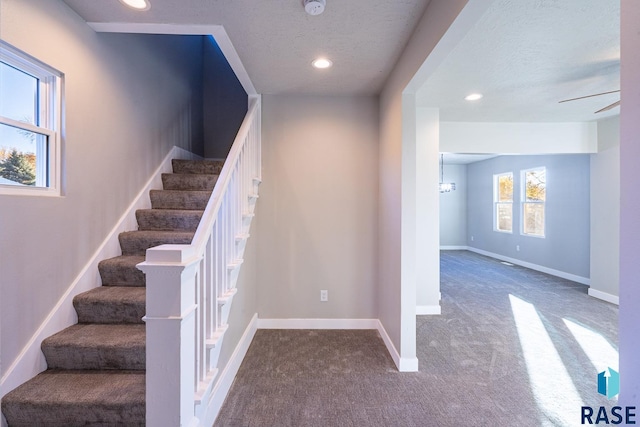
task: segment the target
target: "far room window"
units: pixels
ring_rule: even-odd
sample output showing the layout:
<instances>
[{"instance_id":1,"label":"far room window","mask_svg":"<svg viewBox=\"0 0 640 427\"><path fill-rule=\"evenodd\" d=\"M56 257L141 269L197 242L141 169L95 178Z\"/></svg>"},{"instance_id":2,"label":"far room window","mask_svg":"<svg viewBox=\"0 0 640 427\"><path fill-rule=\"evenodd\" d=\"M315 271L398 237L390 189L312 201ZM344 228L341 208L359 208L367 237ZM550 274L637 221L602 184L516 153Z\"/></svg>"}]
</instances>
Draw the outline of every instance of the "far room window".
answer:
<instances>
[{"instance_id":1,"label":"far room window","mask_svg":"<svg viewBox=\"0 0 640 427\"><path fill-rule=\"evenodd\" d=\"M546 170L543 166L539 168L531 169L522 171L522 184L524 188L522 190L522 234L527 235L541 237L545 237L545 212L546 190Z\"/></svg>"},{"instance_id":2,"label":"far room window","mask_svg":"<svg viewBox=\"0 0 640 427\"><path fill-rule=\"evenodd\" d=\"M0 194L43 195L60 195L60 141L61 77L59 73L46 65L5 43L0 40Z\"/></svg>"},{"instance_id":3,"label":"far room window","mask_svg":"<svg viewBox=\"0 0 640 427\"><path fill-rule=\"evenodd\" d=\"M504 173L500 174L494 175L494 230L502 232L512 232L513 214L513 173Z\"/></svg>"}]
</instances>

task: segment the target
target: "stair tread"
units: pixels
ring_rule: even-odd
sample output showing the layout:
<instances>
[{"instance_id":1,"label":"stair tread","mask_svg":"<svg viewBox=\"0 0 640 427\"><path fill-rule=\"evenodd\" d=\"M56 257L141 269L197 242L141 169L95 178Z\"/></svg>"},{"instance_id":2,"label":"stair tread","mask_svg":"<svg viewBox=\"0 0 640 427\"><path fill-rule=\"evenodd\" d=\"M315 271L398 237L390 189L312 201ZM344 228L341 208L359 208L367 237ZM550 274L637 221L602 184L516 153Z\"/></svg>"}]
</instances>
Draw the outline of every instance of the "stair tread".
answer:
<instances>
[{"instance_id":1,"label":"stair tread","mask_svg":"<svg viewBox=\"0 0 640 427\"><path fill-rule=\"evenodd\" d=\"M145 371L112 370L106 371L46 370L4 396L2 400L2 411L11 426L55 425L64 426L91 425L145 425Z\"/></svg>"},{"instance_id":2,"label":"stair tread","mask_svg":"<svg viewBox=\"0 0 640 427\"><path fill-rule=\"evenodd\" d=\"M212 192L208 190L151 190L149 194L150 196L152 208L157 209L205 209Z\"/></svg>"},{"instance_id":3,"label":"stair tread","mask_svg":"<svg viewBox=\"0 0 640 427\"><path fill-rule=\"evenodd\" d=\"M88 291L87 291L77 295L74 299L92 302L110 302L125 303L129 302L138 303L144 303L146 298L146 289L139 287L107 286L101 286Z\"/></svg>"},{"instance_id":4,"label":"stair tread","mask_svg":"<svg viewBox=\"0 0 640 427\"><path fill-rule=\"evenodd\" d=\"M183 174L192 173L208 173L219 174L224 164L224 160L213 160L209 159L205 160L194 160L172 159L172 166L174 173L179 173Z\"/></svg>"},{"instance_id":5,"label":"stair tread","mask_svg":"<svg viewBox=\"0 0 640 427\"><path fill-rule=\"evenodd\" d=\"M141 209L136 211L136 216L139 230L168 230L196 231L204 210L168 209Z\"/></svg>"},{"instance_id":6,"label":"stair tread","mask_svg":"<svg viewBox=\"0 0 640 427\"><path fill-rule=\"evenodd\" d=\"M103 286L111 286L115 285L124 286L145 287L145 277L143 272L137 269L136 265L145 261L145 255L122 255L106 259L101 261L98 266L102 280Z\"/></svg>"},{"instance_id":7,"label":"stair tread","mask_svg":"<svg viewBox=\"0 0 640 427\"><path fill-rule=\"evenodd\" d=\"M194 232L186 231L166 231L144 230L124 232L119 235L120 243L123 255L145 255L146 249L165 244L190 244L193 238Z\"/></svg>"},{"instance_id":8,"label":"stair tread","mask_svg":"<svg viewBox=\"0 0 640 427\"><path fill-rule=\"evenodd\" d=\"M144 347L145 343L145 325L119 324L75 324L47 338L43 342L43 347L75 346L80 347L126 347L131 348Z\"/></svg>"},{"instance_id":9,"label":"stair tread","mask_svg":"<svg viewBox=\"0 0 640 427\"><path fill-rule=\"evenodd\" d=\"M66 329L45 339L42 343L41 347L46 359L48 367L54 369L84 369L88 370L97 369L145 369L145 359L146 337L144 324L76 324Z\"/></svg>"},{"instance_id":10,"label":"stair tread","mask_svg":"<svg viewBox=\"0 0 640 427\"><path fill-rule=\"evenodd\" d=\"M120 286L101 286L80 294L74 298L73 302L80 323L101 323L105 324L124 323L142 323L142 317L144 316L146 307L146 288L142 287Z\"/></svg>"},{"instance_id":11,"label":"stair tread","mask_svg":"<svg viewBox=\"0 0 640 427\"><path fill-rule=\"evenodd\" d=\"M161 176L163 184L163 188L166 190L189 190L212 191L219 176L216 174L203 174L189 173L185 174L167 173L163 173Z\"/></svg>"}]
</instances>

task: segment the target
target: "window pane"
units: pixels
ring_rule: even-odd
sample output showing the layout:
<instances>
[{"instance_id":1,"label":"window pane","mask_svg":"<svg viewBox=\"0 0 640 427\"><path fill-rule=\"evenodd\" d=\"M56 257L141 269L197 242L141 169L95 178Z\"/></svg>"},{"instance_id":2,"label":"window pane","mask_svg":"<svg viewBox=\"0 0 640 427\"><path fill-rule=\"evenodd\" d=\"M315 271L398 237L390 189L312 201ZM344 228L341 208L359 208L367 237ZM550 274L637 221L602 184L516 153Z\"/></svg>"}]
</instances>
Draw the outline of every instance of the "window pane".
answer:
<instances>
[{"instance_id":1,"label":"window pane","mask_svg":"<svg viewBox=\"0 0 640 427\"><path fill-rule=\"evenodd\" d=\"M546 170L544 169L537 170L527 171L525 176L526 182L526 201L545 201L546 195Z\"/></svg>"},{"instance_id":2,"label":"window pane","mask_svg":"<svg viewBox=\"0 0 640 427\"><path fill-rule=\"evenodd\" d=\"M502 175L498 176L498 202L509 201L513 201L513 176L510 174L506 175Z\"/></svg>"},{"instance_id":3,"label":"window pane","mask_svg":"<svg viewBox=\"0 0 640 427\"><path fill-rule=\"evenodd\" d=\"M523 216L524 222L523 226L525 234L540 236L544 236L544 204L540 203L523 203L524 209Z\"/></svg>"},{"instance_id":4,"label":"window pane","mask_svg":"<svg viewBox=\"0 0 640 427\"><path fill-rule=\"evenodd\" d=\"M47 137L42 135L2 124L0 124L0 184L4 185L29 186L47 186Z\"/></svg>"},{"instance_id":5,"label":"window pane","mask_svg":"<svg viewBox=\"0 0 640 427\"><path fill-rule=\"evenodd\" d=\"M512 203L497 203L497 230L502 231L512 231Z\"/></svg>"},{"instance_id":6,"label":"window pane","mask_svg":"<svg viewBox=\"0 0 640 427\"><path fill-rule=\"evenodd\" d=\"M19 121L39 125L38 120L38 79L0 61L0 115Z\"/></svg>"}]
</instances>

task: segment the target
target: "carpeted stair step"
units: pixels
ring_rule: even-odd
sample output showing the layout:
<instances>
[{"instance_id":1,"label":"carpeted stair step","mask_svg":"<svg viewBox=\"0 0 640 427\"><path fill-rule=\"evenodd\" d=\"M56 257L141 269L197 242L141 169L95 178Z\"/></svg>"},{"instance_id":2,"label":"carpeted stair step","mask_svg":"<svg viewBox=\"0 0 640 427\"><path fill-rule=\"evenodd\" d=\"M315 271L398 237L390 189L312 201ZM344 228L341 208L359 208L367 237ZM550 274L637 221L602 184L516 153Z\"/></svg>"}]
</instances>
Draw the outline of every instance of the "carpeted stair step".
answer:
<instances>
[{"instance_id":1,"label":"carpeted stair step","mask_svg":"<svg viewBox=\"0 0 640 427\"><path fill-rule=\"evenodd\" d=\"M124 232L119 235L119 239L123 255L137 255L144 256L147 249L164 244L190 244L194 234L193 232L175 231L133 231L131 232Z\"/></svg>"},{"instance_id":2,"label":"carpeted stair step","mask_svg":"<svg viewBox=\"0 0 640 427\"><path fill-rule=\"evenodd\" d=\"M205 210L212 191L190 191L168 190L151 190L150 193L151 204L153 209L177 209L200 210Z\"/></svg>"},{"instance_id":3,"label":"carpeted stair step","mask_svg":"<svg viewBox=\"0 0 640 427\"><path fill-rule=\"evenodd\" d=\"M188 191L192 190L205 191L212 191L218 178L218 175L208 174L162 174L163 190L184 190Z\"/></svg>"},{"instance_id":4,"label":"carpeted stair step","mask_svg":"<svg viewBox=\"0 0 640 427\"><path fill-rule=\"evenodd\" d=\"M118 256L101 261L98 266L103 285L116 286L126 286L145 287L145 274L135 266L138 264L145 261L145 256Z\"/></svg>"},{"instance_id":5,"label":"carpeted stair step","mask_svg":"<svg viewBox=\"0 0 640 427\"><path fill-rule=\"evenodd\" d=\"M174 159L172 161L172 168L174 173L179 174L214 174L219 175L224 164L224 160L202 160L198 161Z\"/></svg>"},{"instance_id":6,"label":"carpeted stair step","mask_svg":"<svg viewBox=\"0 0 640 427\"><path fill-rule=\"evenodd\" d=\"M172 230L195 231L203 214L203 210L188 210L166 209L143 209L136 211L136 214L139 230Z\"/></svg>"},{"instance_id":7,"label":"carpeted stair step","mask_svg":"<svg viewBox=\"0 0 640 427\"><path fill-rule=\"evenodd\" d=\"M140 370L145 369L145 325L127 324L114 325L100 324L76 324L64 330L45 339L42 343L42 350L47 361L47 366L51 369L91 370L109 369Z\"/></svg>"},{"instance_id":8,"label":"carpeted stair step","mask_svg":"<svg viewBox=\"0 0 640 427\"><path fill-rule=\"evenodd\" d=\"M101 286L78 295L73 299L73 304L78 316L78 323L120 324L125 323L143 324L142 317L145 315L146 291L144 287Z\"/></svg>"},{"instance_id":9,"label":"carpeted stair step","mask_svg":"<svg viewBox=\"0 0 640 427\"><path fill-rule=\"evenodd\" d=\"M57 427L96 426L145 426L145 371L67 371L47 370L5 395L2 400L2 411L10 427L53 426Z\"/></svg>"}]
</instances>

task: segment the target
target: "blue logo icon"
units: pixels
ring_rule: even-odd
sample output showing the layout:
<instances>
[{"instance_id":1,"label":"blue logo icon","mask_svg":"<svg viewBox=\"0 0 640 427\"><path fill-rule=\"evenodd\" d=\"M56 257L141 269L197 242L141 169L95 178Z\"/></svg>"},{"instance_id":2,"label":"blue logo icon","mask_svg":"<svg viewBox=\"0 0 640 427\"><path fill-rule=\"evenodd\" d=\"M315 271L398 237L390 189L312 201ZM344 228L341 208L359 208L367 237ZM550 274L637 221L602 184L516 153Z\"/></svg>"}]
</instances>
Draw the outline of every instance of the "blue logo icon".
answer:
<instances>
[{"instance_id":1,"label":"blue logo icon","mask_svg":"<svg viewBox=\"0 0 640 427\"><path fill-rule=\"evenodd\" d=\"M605 371L598 373L598 393L603 395L610 399L611 399L618 395L620 390L620 376L618 372L613 369L609 367Z\"/></svg>"}]
</instances>

